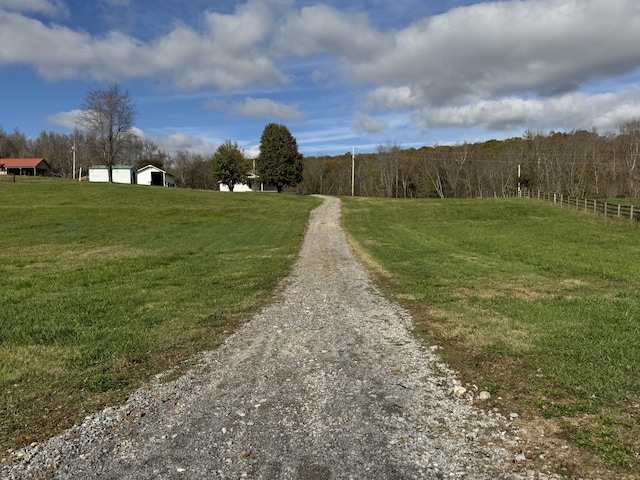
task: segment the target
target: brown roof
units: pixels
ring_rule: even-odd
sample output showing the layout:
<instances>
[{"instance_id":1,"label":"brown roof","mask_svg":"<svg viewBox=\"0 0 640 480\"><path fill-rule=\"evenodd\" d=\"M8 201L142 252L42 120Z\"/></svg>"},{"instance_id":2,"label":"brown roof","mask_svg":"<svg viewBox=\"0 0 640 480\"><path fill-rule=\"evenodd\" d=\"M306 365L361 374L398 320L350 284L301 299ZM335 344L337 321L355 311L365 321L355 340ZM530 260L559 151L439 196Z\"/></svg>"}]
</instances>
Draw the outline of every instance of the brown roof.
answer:
<instances>
[{"instance_id":1,"label":"brown roof","mask_svg":"<svg viewBox=\"0 0 640 480\"><path fill-rule=\"evenodd\" d=\"M33 168L39 166L42 161L48 164L44 158L0 158L0 165L4 165L6 167L29 167Z\"/></svg>"}]
</instances>

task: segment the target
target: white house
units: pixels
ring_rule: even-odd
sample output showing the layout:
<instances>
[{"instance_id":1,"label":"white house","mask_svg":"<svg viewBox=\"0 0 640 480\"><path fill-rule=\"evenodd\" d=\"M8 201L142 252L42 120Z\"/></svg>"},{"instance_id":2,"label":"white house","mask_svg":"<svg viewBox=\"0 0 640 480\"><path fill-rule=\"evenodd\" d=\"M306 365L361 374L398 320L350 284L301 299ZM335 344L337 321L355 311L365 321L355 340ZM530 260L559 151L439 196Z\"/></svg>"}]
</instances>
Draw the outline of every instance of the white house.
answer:
<instances>
[{"instance_id":1,"label":"white house","mask_svg":"<svg viewBox=\"0 0 640 480\"><path fill-rule=\"evenodd\" d=\"M137 173L138 184L143 185L155 185L169 187L175 187L175 182L173 176L155 165L148 165L138 170Z\"/></svg>"},{"instance_id":2,"label":"white house","mask_svg":"<svg viewBox=\"0 0 640 480\"><path fill-rule=\"evenodd\" d=\"M112 167L112 179L113 183L132 184L137 184L137 173L135 167L127 165L116 165ZM89 182L108 182L108 168L104 165L94 165L89 168Z\"/></svg>"},{"instance_id":3,"label":"white house","mask_svg":"<svg viewBox=\"0 0 640 480\"><path fill-rule=\"evenodd\" d=\"M258 191L273 192L277 192L277 189L274 185L264 184L258 181L259 177L254 174L247 174L247 183L238 183L234 184L233 192L249 192ZM219 190L222 192L230 192L229 188L227 184L219 183Z\"/></svg>"}]
</instances>

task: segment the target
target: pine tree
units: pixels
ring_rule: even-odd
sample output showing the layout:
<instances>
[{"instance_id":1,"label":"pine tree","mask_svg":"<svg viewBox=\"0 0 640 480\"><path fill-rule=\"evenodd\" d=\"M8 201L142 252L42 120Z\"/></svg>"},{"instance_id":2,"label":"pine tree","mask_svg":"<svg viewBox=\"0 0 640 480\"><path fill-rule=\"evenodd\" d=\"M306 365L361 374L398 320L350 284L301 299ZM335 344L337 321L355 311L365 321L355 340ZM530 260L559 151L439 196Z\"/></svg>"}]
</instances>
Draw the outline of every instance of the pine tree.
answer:
<instances>
[{"instance_id":1,"label":"pine tree","mask_svg":"<svg viewBox=\"0 0 640 480\"><path fill-rule=\"evenodd\" d=\"M285 125L270 123L265 128L261 137L260 153L256 161L257 174L262 183L275 185L279 194L284 186L294 186L303 180L302 173L303 167L302 156L298 151L296 139L291 134Z\"/></svg>"}]
</instances>

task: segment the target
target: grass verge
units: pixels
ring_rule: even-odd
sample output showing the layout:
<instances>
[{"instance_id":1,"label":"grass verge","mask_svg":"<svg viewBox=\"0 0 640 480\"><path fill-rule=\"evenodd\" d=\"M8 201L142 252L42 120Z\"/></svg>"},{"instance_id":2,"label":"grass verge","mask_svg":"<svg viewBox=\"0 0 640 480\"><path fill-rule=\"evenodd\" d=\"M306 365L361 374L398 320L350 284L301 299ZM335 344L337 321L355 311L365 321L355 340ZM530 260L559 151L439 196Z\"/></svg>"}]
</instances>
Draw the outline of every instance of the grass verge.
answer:
<instances>
[{"instance_id":1,"label":"grass verge","mask_svg":"<svg viewBox=\"0 0 640 480\"><path fill-rule=\"evenodd\" d=\"M124 185L92 184L50 179L0 184L0 202L3 206L0 263L0 450L42 440L102 406L119 401L153 374L175 366L199 351L215 348L242 322L271 300L278 281L288 274L301 244L309 212L320 200L310 197L263 194L230 194Z\"/></svg>"},{"instance_id":2,"label":"grass verge","mask_svg":"<svg viewBox=\"0 0 640 480\"><path fill-rule=\"evenodd\" d=\"M357 249L370 264L385 289L415 315L415 333L427 342L442 345L441 354L467 382L493 394L486 407L519 412L539 426L549 442L568 442L579 451L578 457L557 458L558 472L573 474L603 473L614 479L640 471L640 247L638 226L586 216L540 202L496 199L483 200L409 201L346 198L343 203L343 221Z\"/></svg>"}]
</instances>

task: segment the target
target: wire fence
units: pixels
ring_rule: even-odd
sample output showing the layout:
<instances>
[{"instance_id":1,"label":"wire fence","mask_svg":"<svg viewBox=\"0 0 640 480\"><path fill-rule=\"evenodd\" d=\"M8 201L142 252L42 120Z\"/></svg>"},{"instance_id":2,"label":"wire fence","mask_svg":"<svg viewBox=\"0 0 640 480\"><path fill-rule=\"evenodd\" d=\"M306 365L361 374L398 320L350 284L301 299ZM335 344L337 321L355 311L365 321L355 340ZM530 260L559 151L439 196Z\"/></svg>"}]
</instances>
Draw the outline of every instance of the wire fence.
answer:
<instances>
[{"instance_id":1,"label":"wire fence","mask_svg":"<svg viewBox=\"0 0 640 480\"><path fill-rule=\"evenodd\" d=\"M634 222L640 220L640 206L629 205L616 203L605 200L588 199L581 197L539 191L527 190L523 190L515 193L511 196L549 201L562 207L567 207L590 214L616 219L626 220Z\"/></svg>"}]
</instances>

